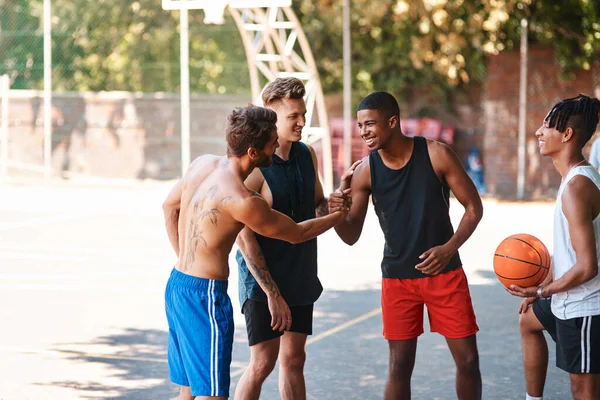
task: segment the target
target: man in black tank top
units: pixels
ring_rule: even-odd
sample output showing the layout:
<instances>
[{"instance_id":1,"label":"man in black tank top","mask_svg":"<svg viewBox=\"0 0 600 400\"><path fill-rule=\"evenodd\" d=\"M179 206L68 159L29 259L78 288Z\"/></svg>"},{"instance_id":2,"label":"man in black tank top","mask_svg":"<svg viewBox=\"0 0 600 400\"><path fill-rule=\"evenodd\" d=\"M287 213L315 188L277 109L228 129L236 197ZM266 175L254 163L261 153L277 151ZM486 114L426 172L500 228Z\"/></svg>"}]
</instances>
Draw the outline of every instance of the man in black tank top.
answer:
<instances>
[{"instance_id":1,"label":"man in black tank top","mask_svg":"<svg viewBox=\"0 0 600 400\"><path fill-rule=\"evenodd\" d=\"M317 275L317 244L316 239L302 243L292 244L256 234L245 228L239 235L237 242L240 249L238 253L240 305L245 318L251 355L249 365L237 385L235 399L251 400L259 398L263 382L270 375L279 359L279 386L282 399L306 399L304 375L305 347L308 335L312 334L313 316L313 306L323 289ZM272 208L290 217L295 221L302 221L328 213L328 204L318 177L317 158L313 148L301 142L307 109L303 97L306 92L302 81L296 78L277 78L265 88L262 95L265 106L277 112L277 130L279 147L273 156L273 163L269 167L254 170L245 183L248 188L260 193Z\"/></svg>"},{"instance_id":2,"label":"man in black tank top","mask_svg":"<svg viewBox=\"0 0 600 400\"><path fill-rule=\"evenodd\" d=\"M390 357L389 371L385 391L385 400L410 399L410 381L416 354L417 338L423 331L423 305L427 306L431 330L445 336L457 367L456 385L458 399L481 399L482 393L476 338L477 326L466 279L458 253L459 249L474 231L482 217L483 209L477 190L453 151L444 144L418 137L410 138L401 132L398 102L390 93L377 92L369 95L359 104L357 116L360 134L371 152L368 158L356 163L342 178L342 183L336 194L330 196L329 203L332 208L343 201L342 191L351 185L352 193L352 207L344 222L334 229L345 243L352 245L359 239L366 214L370 195L385 238L385 245L382 263L382 311L384 330L383 335L389 341ZM466 211L455 233L451 224L449 214L449 195L450 189Z\"/></svg>"}]
</instances>

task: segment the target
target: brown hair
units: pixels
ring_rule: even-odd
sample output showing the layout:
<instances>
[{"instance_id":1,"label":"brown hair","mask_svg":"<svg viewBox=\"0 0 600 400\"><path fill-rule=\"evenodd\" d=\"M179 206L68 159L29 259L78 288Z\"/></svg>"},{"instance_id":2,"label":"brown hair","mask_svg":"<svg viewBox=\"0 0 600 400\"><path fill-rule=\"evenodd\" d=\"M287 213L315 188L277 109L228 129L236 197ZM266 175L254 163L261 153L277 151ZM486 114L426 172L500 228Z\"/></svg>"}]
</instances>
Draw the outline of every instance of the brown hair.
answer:
<instances>
[{"instance_id":1,"label":"brown hair","mask_svg":"<svg viewBox=\"0 0 600 400\"><path fill-rule=\"evenodd\" d=\"M272 105L273 103L283 99L300 99L304 97L306 90L304 85L301 80L291 77L285 78L278 78L267 85L262 94L263 103L266 106Z\"/></svg>"},{"instance_id":2,"label":"brown hair","mask_svg":"<svg viewBox=\"0 0 600 400\"><path fill-rule=\"evenodd\" d=\"M252 105L245 106L234 109L228 116L228 123L226 129L227 155L230 156L241 157L251 148L262 150L272 138L272 133L276 128L277 114L273 111L266 108Z\"/></svg>"}]
</instances>

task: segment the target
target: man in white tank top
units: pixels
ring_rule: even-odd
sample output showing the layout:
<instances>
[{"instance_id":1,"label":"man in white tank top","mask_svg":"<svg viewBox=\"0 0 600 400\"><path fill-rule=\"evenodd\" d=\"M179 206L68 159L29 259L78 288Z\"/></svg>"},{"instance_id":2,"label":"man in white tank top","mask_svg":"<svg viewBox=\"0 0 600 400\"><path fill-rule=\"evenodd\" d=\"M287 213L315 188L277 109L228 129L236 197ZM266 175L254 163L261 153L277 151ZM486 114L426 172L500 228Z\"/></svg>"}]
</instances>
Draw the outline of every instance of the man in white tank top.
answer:
<instances>
[{"instance_id":1,"label":"man in white tank top","mask_svg":"<svg viewBox=\"0 0 600 400\"><path fill-rule=\"evenodd\" d=\"M543 331L547 331L556 343L557 366L569 373L573 398L577 400L600 400L600 278L598 274L600 254L600 175L595 168L587 163L582 154L582 149L595 132L599 120L600 100L582 95L556 104L545 118L543 124L536 133L539 142L540 154L551 157L556 168L563 178L557 196L554 223L554 251L551 272L543 284L538 287L523 288L511 285L510 294L526 298L519 307L527 400L542 400L548 361L548 350Z\"/></svg>"}]
</instances>

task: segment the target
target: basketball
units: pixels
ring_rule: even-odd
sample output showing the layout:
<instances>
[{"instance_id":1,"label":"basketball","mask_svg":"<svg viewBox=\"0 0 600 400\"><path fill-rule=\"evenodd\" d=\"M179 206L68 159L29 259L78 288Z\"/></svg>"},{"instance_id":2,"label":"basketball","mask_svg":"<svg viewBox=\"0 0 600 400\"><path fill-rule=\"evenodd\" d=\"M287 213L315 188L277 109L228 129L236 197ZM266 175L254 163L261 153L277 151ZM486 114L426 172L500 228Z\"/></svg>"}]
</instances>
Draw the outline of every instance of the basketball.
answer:
<instances>
[{"instance_id":1,"label":"basketball","mask_svg":"<svg viewBox=\"0 0 600 400\"><path fill-rule=\"evenodd\" d=\"M507 288L511 285L517 285L525 288L539 285L546 277L550 267L550 255L546 247L540 240L533 236L528 234L516 234L508 237L502 241L495 251L493 264L495 273L500 282Z\"/></svg>"}]
</instances>

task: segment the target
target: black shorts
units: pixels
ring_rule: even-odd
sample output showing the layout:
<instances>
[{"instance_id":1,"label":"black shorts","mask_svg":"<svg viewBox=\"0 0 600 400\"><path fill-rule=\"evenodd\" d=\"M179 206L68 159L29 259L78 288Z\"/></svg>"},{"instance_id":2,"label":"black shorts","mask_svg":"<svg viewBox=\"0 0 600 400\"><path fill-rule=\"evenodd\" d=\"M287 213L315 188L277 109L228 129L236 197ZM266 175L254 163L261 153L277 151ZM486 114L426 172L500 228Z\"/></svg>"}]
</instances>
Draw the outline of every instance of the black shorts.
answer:
<instances>
[{"instance_id":1,"label":"black shorts","mask_svg":"<svg viewBox=\"0 0 600 400\"><path fill-rule=\"evenodd\" d=\"M551 310L551 299L540 299L533 303L533 310L535 315L556 343L556 349L557 367L567 372L575 374L584 373L600 373L600 315L575 318L564 320L555 317Z\"/></svg>"},{"instance_id":2,"label":"black shorts","mask_svg":"<svg viewBox=\"0 0 600 400\"><path fill-rule=\"evenodd\" d=\"M242 310L245 317L249 344L250 346L282 336L285 331L281 332L273 329L271 326L271 315L269 311L267 303L248 299L244 304ZM312 331L313 310L314 304L300 306L290 307L292 321L292 325L289 331L311 335Z\"/></svg>"}]
</instances>

